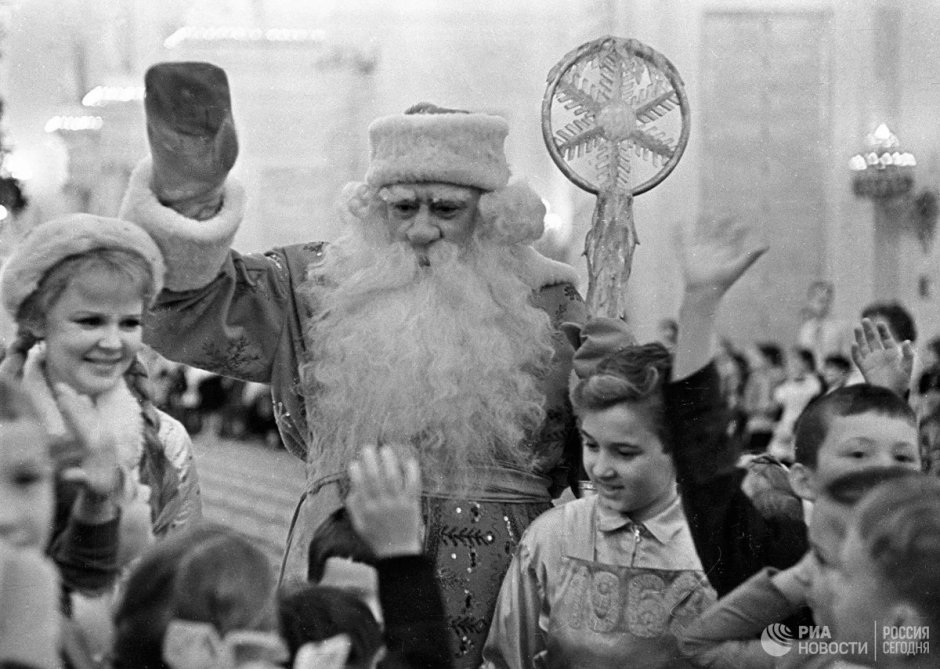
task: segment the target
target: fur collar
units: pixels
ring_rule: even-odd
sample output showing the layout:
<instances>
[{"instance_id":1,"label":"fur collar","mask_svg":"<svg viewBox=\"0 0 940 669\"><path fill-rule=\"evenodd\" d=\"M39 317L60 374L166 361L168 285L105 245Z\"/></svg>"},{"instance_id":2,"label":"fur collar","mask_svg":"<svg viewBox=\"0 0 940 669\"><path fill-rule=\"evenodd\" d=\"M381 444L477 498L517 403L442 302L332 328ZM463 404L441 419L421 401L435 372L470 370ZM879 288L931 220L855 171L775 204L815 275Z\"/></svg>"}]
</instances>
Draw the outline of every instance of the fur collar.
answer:
<instances>
[{"instance_id":1,"label":"fur collar","mask_svg":"<svg viewBox=\"0 0 940 669\"><path fill-rule=\"evenodd\" d=\"M131 469L138 464L143 451L143 419L139 403L123 381L113 388L99 396L96 403L102 417L116 438L119 449L119 462ZM23 386L35 404L46 432L54 439L68 438L72 436L58 407L45 372L45 343L39 343L30 350L23 371Z\"/></svg>"}]
</instances>

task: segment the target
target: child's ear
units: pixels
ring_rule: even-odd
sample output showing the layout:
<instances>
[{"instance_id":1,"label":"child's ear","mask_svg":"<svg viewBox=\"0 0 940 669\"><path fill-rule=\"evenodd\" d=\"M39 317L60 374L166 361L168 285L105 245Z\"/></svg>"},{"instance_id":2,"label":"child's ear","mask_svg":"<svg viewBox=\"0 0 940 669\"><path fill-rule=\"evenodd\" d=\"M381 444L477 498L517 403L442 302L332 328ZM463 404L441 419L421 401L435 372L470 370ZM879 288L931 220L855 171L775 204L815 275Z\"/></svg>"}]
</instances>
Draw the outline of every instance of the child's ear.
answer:
<instances>
[{"instance_id":1,"label":"child's ear","mask_svg":"<svg viewBox=\"0 0 940 669\"><path fill-rule=\"evenodd\" d=\"M794 463L790 468L788 473L789 483L794 492L802 499L809 501L814 501L817 495L816 486L816 476L815 472L805 465L800 463Z\"/></svg>"}]
</instances>

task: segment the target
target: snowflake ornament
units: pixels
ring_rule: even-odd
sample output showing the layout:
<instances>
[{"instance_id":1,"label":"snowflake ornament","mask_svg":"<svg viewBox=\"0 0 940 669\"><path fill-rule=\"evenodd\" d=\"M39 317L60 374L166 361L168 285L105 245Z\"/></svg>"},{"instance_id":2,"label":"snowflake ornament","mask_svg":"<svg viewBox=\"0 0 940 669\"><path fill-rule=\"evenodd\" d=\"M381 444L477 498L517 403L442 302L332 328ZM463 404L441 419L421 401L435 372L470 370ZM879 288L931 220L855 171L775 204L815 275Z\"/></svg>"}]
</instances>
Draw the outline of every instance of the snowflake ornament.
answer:
<instances>
[{"instance_id":1,"label":"snowflake ornament","mask_svg":"<svg viewBox=\"0 0 940 669\"><path fill-rule=\"evenodd\" d=\"M623 317L623 294L632 261L633 248L638 242L632 219L632 197L656 186L675 168L686 146L690 129L688 101L679 74L665 57L637 40L606 37L585 44L570 52L551 70L542 106L542 130L550 154L565 176L581 188L599 196L593 224L585 242L589 273L588 304L594 315Z\"/></svg>"}]
</instances>

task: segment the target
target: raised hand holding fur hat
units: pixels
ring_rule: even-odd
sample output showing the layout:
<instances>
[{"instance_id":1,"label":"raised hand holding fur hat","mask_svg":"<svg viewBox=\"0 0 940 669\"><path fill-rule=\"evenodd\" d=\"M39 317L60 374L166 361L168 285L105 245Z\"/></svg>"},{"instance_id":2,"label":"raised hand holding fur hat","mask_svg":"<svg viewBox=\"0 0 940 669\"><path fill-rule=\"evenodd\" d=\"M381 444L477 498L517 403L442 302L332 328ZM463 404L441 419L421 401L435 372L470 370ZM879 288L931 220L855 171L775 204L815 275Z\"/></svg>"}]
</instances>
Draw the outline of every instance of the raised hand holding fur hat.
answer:
<instances>
[{"instance_id":1,"label":"raised hand holding fur hat","mask_svg":"<svg viewBox=\"0 0 940 669\"><path fill-rule=\"evenodd\" d=\"M38 287L45 274L65 258L98 249L119 249L139 254L151 268L151 294L154 300L162 288L165 272L163 257L157 245L145 231L133 223L114 218L79 213L64 216L51 220L32 229L15 246L0 271L0 301L9 315L16 320L21 305Z\"/></svg>"}]
</instances>

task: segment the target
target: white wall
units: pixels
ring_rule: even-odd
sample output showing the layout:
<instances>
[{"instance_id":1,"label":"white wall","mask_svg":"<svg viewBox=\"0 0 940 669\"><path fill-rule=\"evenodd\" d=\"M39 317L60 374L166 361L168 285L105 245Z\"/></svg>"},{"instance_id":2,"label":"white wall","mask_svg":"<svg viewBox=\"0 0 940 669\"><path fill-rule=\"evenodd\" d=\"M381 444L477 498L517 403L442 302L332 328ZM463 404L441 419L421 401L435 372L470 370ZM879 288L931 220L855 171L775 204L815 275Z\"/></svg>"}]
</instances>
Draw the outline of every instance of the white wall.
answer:
<instances>
[{"instance_id":1,"label":"white wall","mask_svg":"<svg viewBox=\"0 0 940 669\"><path fill-rule=\"evenodd\" d=\"M637 38L665 54L682 74L692 106L693 130L685 158L662 185L635 200L635 216L642 244L637 250L630 288L631 318L642 338L652 337L658 318L675 313L680 285L671 239L677 224L693 219L700 211L702 170L708 156L702 156L702 33L706 12L828 12L831 17L830 133L824 149L832 158L824 180L827 194L822 239L820 274L836 283L836 312L849 318L876 295L876 267L890 261L875 246L873 205L852 195L847 162L877 121L886 121L919 159L918 187L937 184L940 167L940 128L933 117L940 104L939 4L932 0L483 0L404 0L392 3L381 0L248 0L152 3L145 0L32 0L17 5L3 50L9 74L2 83L11 128L21 150L35 157L37 190L61 185L61 146L40 131L46 119L81 96L80 85L138 80L149 63L180 56L161 49L162 39L183 24L233 24L322 29L329 39L377 54L378 64L367 88L354 97L356 115L340 128L352 154L335 178L360 178L366 158L365 125L376 116L399 111L421 99L444 105L493 111L507 116L512 129L507 148L516 175L526 177L575 228L570 260L583 271L580 244L594 205L594 199L567 182L549 158L542 142L539 111L547 72L571 47L606 34ZM251 70L253 93L236 89L236 118L245 141L239 168L256 194L262 190L261 168L280 163L299 168L314 155L309 144L290 152L290 137L318 137L325 119L305 112L310 78L302 68L294 74L297 90L281 90L271 101L276 113L265 120L265 101L258 93L259 71ZM940 291L937 248L925 257L909 237L901 237L897 259L901 298L917 315L925 334L940 330L936 296L924 301L916 295L917 278L925 273ZM778 311L768 332L741 326L727 313L721 326L733 339L776 338L787 344L795 328L800 295L783 294L771 276L763 276L737 289L757 295ZM307 225L302 213L285 206L278 210L288 221L274 231L268 226L249 227L239 240L251 251L299 235L330 236L329 226ZM61 202L45 195L36 201L52 213ZM884 24L898 20L897 40ZM187 52L211 59L212 50ZM287 67L282 59L266 66Z\"/></svg>"}]
</instances>

